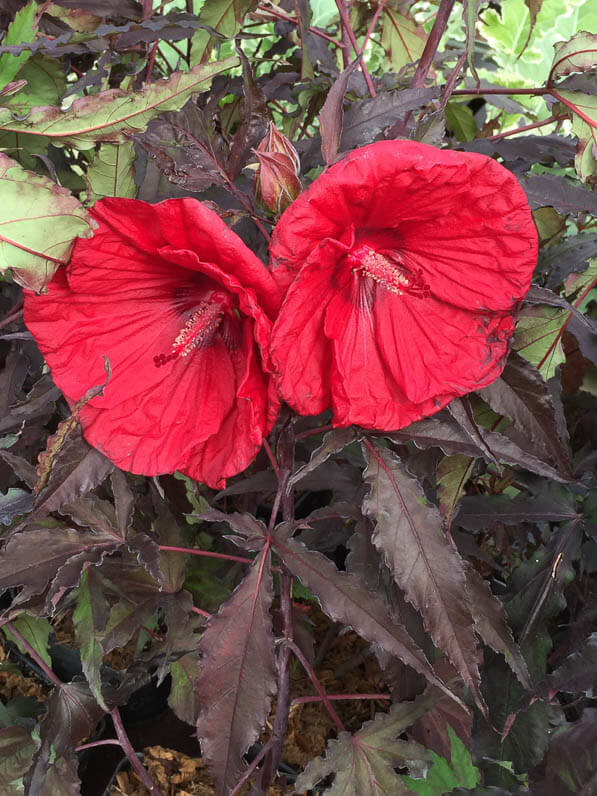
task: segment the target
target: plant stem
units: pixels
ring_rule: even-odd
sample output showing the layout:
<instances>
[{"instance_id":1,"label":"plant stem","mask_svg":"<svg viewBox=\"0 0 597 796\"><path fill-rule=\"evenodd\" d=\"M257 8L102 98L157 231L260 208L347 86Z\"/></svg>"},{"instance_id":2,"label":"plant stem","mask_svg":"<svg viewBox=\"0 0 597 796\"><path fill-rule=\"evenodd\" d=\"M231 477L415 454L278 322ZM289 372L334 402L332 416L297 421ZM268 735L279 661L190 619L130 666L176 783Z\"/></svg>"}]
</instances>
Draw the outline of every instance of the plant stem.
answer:
<instances>
[{"instance_id":1,"label":"plant stem","mask_svg":"<svg viewBox=\"0 0 597 796\"><path fill-rule=\"evenodd\" d=\"M210 619L212 615L210 613L196 607L197 606L192 606L191 609L193 612L207 619Z\"/></svg>"},{"instance_id":2,"label":"plant stem","mask_svg":"<svg viewBox=\"0 0 597 796\"><path fill-rule=\"evenodd\" d=\"M287 645L294 654L300 661L308 676L318 693L320 698L337 727L340 732L345 731L345 728L340 718L333 707L329 698L307 660L298 646L292 641L288 639Z\"/></svg>"},{"instance_id":3,"label":"plant stem","mask_svg":"<svg viewBox=\"0 0 597 796\"><path fill-rule=\"evenodd\" d=\"M3 319L0 322L0 328L3 328L11 323L20 319L23 315L24 310L21 306L19 309L13 310Z\"/></svg>"},{"instance_id":4,"label":"plant stem","mask_svg":"<svg viewBox=\"0 0 597 796\"><path fill-rule=\"evenodd\" d=\"M162 792L159 787L155 784L149 773L140 761L135 752L129 739L122 722L118 707L114 707L110 713L120 744L133 769L139 777L142 783L149 791L154 796L163 796Z\"/></svg>"},{"instance_id":5,"label":"plant stem","mask_svg":"<svg viewBox=\"0 0 597 796\"><path fill-rule=\"evenodd\" d=\"M346 7L343 0L335 0L338 11L340 16L342 33L343 37L345 32L352 45L356 57L358 57L362 52L358 45L356 38L351 26ZM372 98L376 96L376 92L370 75L363 59L360 60L360 67L362 72L370 94Z\"/></svg>"},{"instance_id":6,"label":"plant stem","mask_svg":"<svg viewBox=\"0 0 597 796\"><path fill-rule=\"evenodd\" d=\"M552 116L547 119L504 132L487 137L486 140L499 140L505 137L545 126L562 120L568 117L565 116Z\"/></svg>"},{"instance_id":7,"label":"plant stem","mask_svg":"<svg viewBox=\"0 0 597 796\"><path fill-rule=\"evenodd\" d=\"M304 431L296 435L296 442L303 439L317 434L324 433L333 429L333 425L330 424L325 425Z\"/></svg>"},{"instance_id":8,"label":"plant stem","mask_svg":"<svg viewBox=\"0 0 597 796\"><path fill-rule=\"evenodd\" d=\"M263 747L257 756L253 760L241 778L230 792L228 796L235 796L239 790L250 777L253 773L261 761L270 750L272 743L272 739L270 739Z\"/></svg>"},{"instance_id":9,"label":"plant stem","mask_svg":"<svg viewBox=\"0 0 597 796\"><path fill-rule=\"evenodd\" d=\"M363 694L356 693L354 694L341 695L339 694L333 695L327 694L327 699L339 701L344 700L390 700L393 698L388 694L379 693ZM305 696L297 697L292 700L292 706L300 704L320 702L322 701L322 697L313 695L314 696Z\"/></svg>"},{"instance_id":10,"label":"plant stem","mask_svg":"<svg viewBox=\"0 0 597 796\"><path fill-rule=\"evenodd\" d=\"M282 632L285 643L280 646L277 659L278 673L277 705L271 739L271 747L264 762L260 784L263 790L267 790L277 769L287 728L290 706L290 650L287 643L292 642L294 633L291 591L292 587L292 577L283 565L279 577L280 599L280 609L282 617ZM276 517L281 503L284 522L291 522L294 518L294 494L292 489L288 489L287 484L294 467L295 449L295 436L292 424L288 418L286 426L282 429L278 442L277 451L280 464L280 477L267 535L272 535Z\"/></svg>"},{"instance_id":11,"label":"plant stem","mask_svg":"<svg viewBox=\"0 0 597 796\"><path fill-rule=\"evenodd\" d=\"M250 558L218 553L191 548L166 545L159 545L159 549L162 551L166 551L179 552L193 555L216 558L251 564L253 560Z\"/></svg>"},{"instance_id":12,"label":"plant stem","mask_svg":"<svg viewBox=\"0 0 597 796\"><path fill-rule=\"evenodd\" d=\"M14 626L12 622L6 622L4 626L15 638L35 663L44 673L49 680L57 687L62 687L63 683L41 657L37 652L18 630Z\"/></svg>"},{"instance_id":13,"label":"plant stem","mask_svg":"<svg viewBox=\"0 0 597 796\"><path fill-rule=\"evenodd\" d=\"M279 9L269 8L258 6L257 11L261 16L265 14L297 26L299 24L296 18L286 14ZM312 33L324 39L338 48L343 46L334 38L316 27L311 26L307 29ZM257 14L254 11L254 16Z\"/></svg>"},{"instance_id":14,"label":"plant stem","mask_svg":"<svg viewBox=\"0 0 597 796\"><path fill-rule=\"evenodd\" d=\"M418 88L423 87L427 76L432 65L442 36L445 30L454 5L455 0L441 0L439 8L431 31L427 39L423 52L419 61L411 84L411 88Z\"/></svg>"},{"instance_id":15,"label":"plant stem","mask_svg":"<svg viewBox=\"0 0 597 796\"><path fill-rule=\"evenodd\" d=\"M278 480L280 480L280 470L276 459L270 446L268 441L264 438L263 442L263 446L269 459L275 474Z\"/></svg>"},{"instance_id":16,"label":"plant stem","mask_svg":"<svg viewBox=\"0 0 597 796\"><path fill-rule=\"evenodd\" d=\"M122 748L119 740L115 739L105 739L91 742L75 747L75 752L80 752L84 750L101 746L110 745L116 745Z\"/></svg>"},{"instance_id":17,"label":"plant stem","mask_svg":"<svg viewBox=\"0 0 597 796\"><path fill-rule=\"evenodd\" d=\"M452 92L453 96L465 96L470 95L474 96L485 95L524 95L539 96L551 93L549 89L545 87L527 88L484 88L480 87L473 89L458 89Z\"/></svg>"}]
</instances>

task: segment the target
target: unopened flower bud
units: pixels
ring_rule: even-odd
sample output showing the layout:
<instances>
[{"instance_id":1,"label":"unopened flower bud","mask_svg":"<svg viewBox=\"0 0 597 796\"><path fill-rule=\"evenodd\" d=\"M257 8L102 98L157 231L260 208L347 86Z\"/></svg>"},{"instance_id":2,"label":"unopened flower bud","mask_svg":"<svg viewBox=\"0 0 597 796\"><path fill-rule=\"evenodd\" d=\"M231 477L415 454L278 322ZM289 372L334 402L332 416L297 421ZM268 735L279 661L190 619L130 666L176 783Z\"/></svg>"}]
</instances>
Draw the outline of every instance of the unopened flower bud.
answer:
<instances>
[{"instance_id":1,"label":"unopened flower bud","mask_svg":"<svg viewBox=\"0 0 597 796\"><path fill-rule=\"evenodd\" d=\"M301 192L301 184L295 172L293 161L288 155L278 152L264 152L254 151L260 164L256 175L254 188L257 199L275 214L281 214Z\"/></svg>"},{"instance_id":2,"label":"unopened flower bud","mask_svg":"<svg viewBox=\"0 0 597 796\"><path fill-rule=\"evenodd\" d=\"M298 176L300 167L298 154L290 141L270 122L268 134L260 143L255 151L259 164L254 183L254 191L257 199L276 215L282 213L298 195L301 191L302 187Z\"/></svg>"}]
</instances>

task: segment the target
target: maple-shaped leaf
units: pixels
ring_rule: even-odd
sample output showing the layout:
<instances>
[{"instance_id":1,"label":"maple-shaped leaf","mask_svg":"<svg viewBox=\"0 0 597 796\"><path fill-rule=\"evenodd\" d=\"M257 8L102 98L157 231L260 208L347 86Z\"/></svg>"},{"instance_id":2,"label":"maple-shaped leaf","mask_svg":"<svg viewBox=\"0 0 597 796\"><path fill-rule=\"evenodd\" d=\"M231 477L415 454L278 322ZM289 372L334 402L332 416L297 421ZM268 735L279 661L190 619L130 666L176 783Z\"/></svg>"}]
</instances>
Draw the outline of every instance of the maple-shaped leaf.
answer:
<instances>
[{"instance_id":1,"label":"maple-shaped leaf","mask_svg":"<svg viewBox=\"0 0 597 796\"><path fill-rule=\"evenodd\" d=\"M26 793L34 794L48 792L44 787L50 762L54 759L64 757L72 747L88 738L92 733L104 712L98 705L85 681L76 680L55 688L47 702L47 711L39 725L40 746L33 758L32 765L25 778Z\"/></svg>"},{"instance_id":2,"label":"maple-shaped leaf","mask_svg":"<svg viewBox=\"0 0 597 796\"><path fill-rule=\"evenodd\" d=\"M197 648L203 655L201 674L196 684L198 698L202 707L197 723L197 734L201 744L202 754L216 783L216 794L228 794L245 769L242 757L258 736L267 718L276 686L272 626L270 611L273 594L270 551L264 551L256 558L247 575L230 598L210 621Z\"/></svg>"},{"instance_id":3,"label":"maple-shaped leaf","mask_svg":"<svg viewBox=\"0 0 597 796\"><path fill-rule=\"evenodd\" d=\"M594 708L585 710L582 720L574 723L552 737L544 762L545 777L538 781L536 777L531 779L532 796L553 796L553 794L576 794L590 796L597 791L597 716Z\"/></svg>"},{"instance_id":4,"label":"maple-shaped leaf","mask_svg":"<svg viewBox=\"0 0 597 796\"><path fill-rule=\"evenodd\" d=\"M426 749L414 741L405 741L400 738L407 728L428 710L439 696L439 692L433 690L411 702L403 702L393 705L388 713L378 713L373 720L365 723L357 733L341 732L337 738L328 742L325 755L310 762L295 782L295 790L301 792L314 787L319 782L334 773L334 780L330 789L325 791L326 796L400 796L413 793L393 769L405 767L419 771L430 757Z\"/></svg>"},{"instance_id":5,"label":"maple-shaped leaf","mask_svg":"<svg viewBox=\"0 0 597 796\"><path fill-rule=\"evenodd\" d=\"M370 492L363 504L363 512L377 523L371 540L383 554L390 569L406 597L422 614L425 626L437 646L446 653L470 690L480 708L484 710L484 701L480 691L479 659L480 655L466 593L464 564L458 553L442 533L442 518L437 508L427 502L420 484L405 472L398 458L387 449L369 441L364 447L367 464L365 479L370 485Z\"/></svg>"},{"instance_id":6,"label":"maple-shaped leaf","mask_svg":"<svg viewBox=\"0 0 597 796\"><path fill-rule=\"evenodd\" d=\"M411 787L413 791L421 796L442 796L461 786L472 789L480 783L480 770L472 764L471 754L449 724L447 728L450 741L450 762L433 752L429 752L433 763L423 780L404 776L403 781Z\"/></svg>"},{"instance_id":7,"label":"maple-shaped leaf","mask_svg":"<svg viewBox=\"0 0 597 796\"><path fill-rule=\"evenodd\" d=\"M291 572L317 597L325 613L334 621L353 628L361 637L377 645L426 677L428 681L461 704L459 700L436 675L428 660L404 627L396 621L383 598L368 588L362 580L351 573L339 571L331 560L320 553L307 549L302 542L288 538L281 531L283 526L279 526L278 535L274 542L275 550Z\"/></svg>"},{"instance_id":8,"label":"maple-shaped leaf","mask_svg":"<svg viewBox=\"0 0 597 796\"><path fill-rule=\"evenodd\" d=\"M568 693L578 693L583 692L591 697L597 690L597 633L592 633L586 640L580 649L567 657L562 663L547 679L539 688L541 692L554 691L562 691Z\"/></svg>"},{"instance_id":9,"label":"maple-shaped leaf","mask_svg":"<svg viewBox=\"0 0 597 796\"><path fill-rule=\"evenodd\" d=\"M512 353L500 377L490 385L480 390L479 394L496 413L512 418L517 436L508 433L509 438L536 456L550 463L567 478L572 478L568 452L559 436L554 399L540 372L518 354Z\"/></svg>"}]
</instances>

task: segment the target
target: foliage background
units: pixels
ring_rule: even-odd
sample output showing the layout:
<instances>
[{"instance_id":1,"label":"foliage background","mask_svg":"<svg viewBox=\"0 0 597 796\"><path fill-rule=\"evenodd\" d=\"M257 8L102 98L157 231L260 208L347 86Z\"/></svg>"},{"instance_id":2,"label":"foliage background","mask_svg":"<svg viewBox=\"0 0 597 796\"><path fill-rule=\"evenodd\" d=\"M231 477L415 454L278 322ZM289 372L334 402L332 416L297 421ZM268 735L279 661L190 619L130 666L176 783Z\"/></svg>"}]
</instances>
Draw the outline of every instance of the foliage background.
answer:
<instances>
[{"instance_id":1,"label":"foliage background","mask_svg":"<svg viewBox=\"0 0 597 796\"><path fill-rule=\"evenodd\" d=\"M232 793L251 775L256 792L266 792L278 767L291 699L289 668L303 665L335 723L325 756L311 761L293 786L300 792L319 785L330 793L595 793L597 777L595 690L597 681L596 298L597 10L582 0L387 2L308 0L253 1L7 0L0 7L0 309L0 471L2 629L7 642L36 664L48 691L46 706L18 699L0 707L0 792L8 794L77 794L81 788L77 752L106 713L114 736L149 789L152 781L135 756L119 711L150 678L168 683L171 710L196 730L218 793ZM123 474L86 444L22 322L22 288L41 290L67 259L75 236L93 234L87 208L104 195L151 200L190 195L210 204L267 263L267 231L277 217L255 200L255 149L272 119L300 152L304 187L338 154L377 139L402 137L496 157L520 179L534 213L542 247L533 286L520 313L511 357L501 378L490 387L452 403L447 410L393 434L371 435L356 429L328 431L329 417L295 419L284 410L271 437L279 477L265 454L218 494L177 474L151 479ZM385 677L375 716L350 735L314 673L313 633L298 609L316 601L341 630L350 626L372 647ZM81 673L59 678L53 654L56 623L70 616ZM115 672L105 657L128 644L135 649L129 668ZM262 746L248 769L242 755L258 739ZM400 562L413 555L414 593ZM275 693L278 697L268 734L262 734ZM458 629L452 619L461 610L467 621Z\"/></svg>"}]
</instances>

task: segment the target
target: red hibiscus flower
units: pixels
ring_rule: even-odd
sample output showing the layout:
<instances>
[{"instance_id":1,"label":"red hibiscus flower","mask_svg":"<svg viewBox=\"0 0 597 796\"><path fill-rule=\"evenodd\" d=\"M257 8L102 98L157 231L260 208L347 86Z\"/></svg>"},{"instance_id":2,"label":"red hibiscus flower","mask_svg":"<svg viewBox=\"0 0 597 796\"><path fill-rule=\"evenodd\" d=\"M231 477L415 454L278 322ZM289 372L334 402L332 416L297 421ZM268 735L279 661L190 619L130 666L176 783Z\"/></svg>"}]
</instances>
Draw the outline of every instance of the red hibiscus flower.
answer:
<instances>
[{"instance_id":1,"label":"red hibiscus flower","mask_svg":"<svg viewBox=\"0 0 597 796\"><path fill-rule=\"evenodd\" d=\"M272 357L282 397L301 414L317 414L332 405L335 426L355 424L384 431L399 428L439 410L454 398L489 384L501 373L514 327L514 314L529 285L537 254L537 236L524 192L510 172L486 156L440 150L410 141L385 141L360 148L322 174L283 214L272 236L271 259L274 276L287 293L272 334Z\"/></svg>"},{"instance_id":2,"label":"red hibiscus flower","mask_svg":"<svg viewBox=\"0 0 597 796\"><path fill-rule=\"evenodd\" d=\"M279 290L266 268L218 216L194 199L175 199L152 205L137 200L108 199L97 202L91 213L99 225L92 239L78 239L69 266L56 274L45 296L25 295L25 319L51 369L55 381L71 404L81 398L89 388L105 382L103 355L108 356L113 372L102 397L93 398L79 414L86 439L120 467L134 473L150 475L180 471L215 488L223 485L226 477L240 472L252 461L275 420L278 404L267 353L273 317L280 304Z\"/></svg>"}]
</instances>

